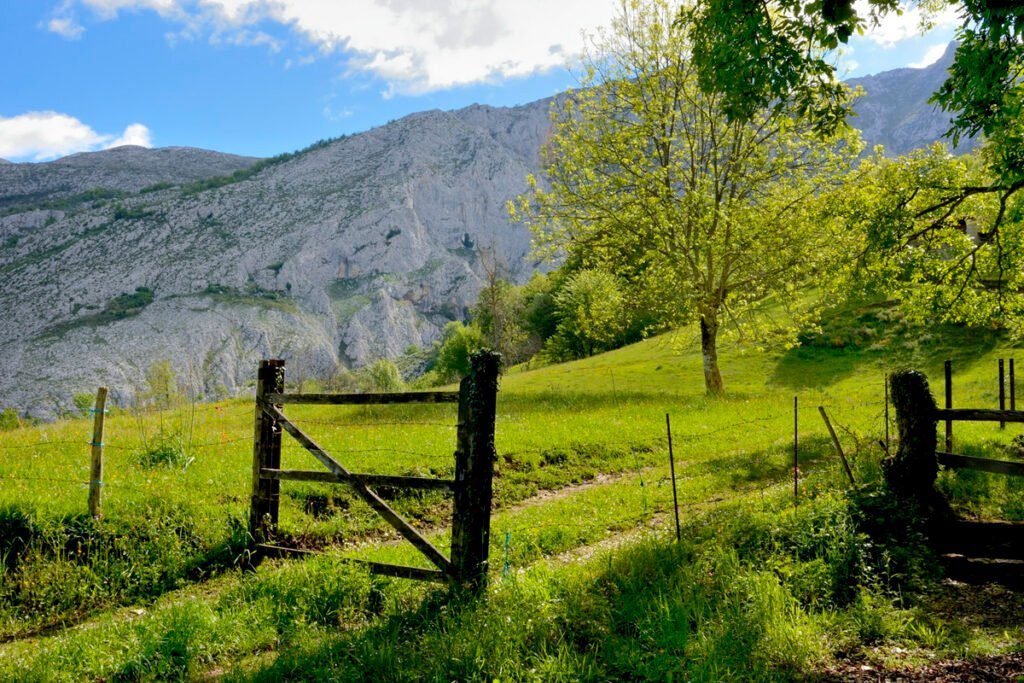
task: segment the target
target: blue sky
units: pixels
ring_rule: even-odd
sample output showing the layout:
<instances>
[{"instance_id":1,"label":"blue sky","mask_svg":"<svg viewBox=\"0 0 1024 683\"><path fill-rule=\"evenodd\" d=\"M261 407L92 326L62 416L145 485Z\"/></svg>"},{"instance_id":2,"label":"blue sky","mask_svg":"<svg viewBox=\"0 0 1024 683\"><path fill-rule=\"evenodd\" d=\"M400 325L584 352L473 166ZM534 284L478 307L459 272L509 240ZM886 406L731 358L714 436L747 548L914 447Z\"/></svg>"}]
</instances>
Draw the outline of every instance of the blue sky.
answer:
<instances>
[{"instance_id":1,"label":"blue sky","mask_svg":"<svg viewBox=\"0 0 1024 683\"><path fill-rule=\"evenodd\" d=\"M576 82L566 67L581 46L580 32L609 23L615 0L275 0L4 0L0 2L0 158L16 161L38 161L119 144L194 146L247 155L266 156L303 147L319 139L361 131L419 110L459 108L474 103L512 106L554 94ZM933 62L952 38L955 17L947 12L927 35L919 35L917 10L912 8L853 40L839 64L848 77Z\"/></svg>"}]
</instances>

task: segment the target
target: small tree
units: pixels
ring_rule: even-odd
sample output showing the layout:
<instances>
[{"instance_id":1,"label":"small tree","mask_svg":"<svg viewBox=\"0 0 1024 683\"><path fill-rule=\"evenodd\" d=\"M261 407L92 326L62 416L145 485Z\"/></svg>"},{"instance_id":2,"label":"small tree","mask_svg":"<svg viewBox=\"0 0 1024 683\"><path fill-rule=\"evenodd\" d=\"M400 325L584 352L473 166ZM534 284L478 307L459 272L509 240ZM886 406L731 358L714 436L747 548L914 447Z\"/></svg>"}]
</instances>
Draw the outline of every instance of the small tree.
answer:
<instances>
[{"instance_id":1,"label":"small tree","mask_svg":"<svg viewBox=\"0 0 1024 683\"><path fill-rule=\"evenodd\" d=\"M395 363L387 359L379 359L365 369L372 390L380 392L395 392L402 391L405 385L400 372Z\"/></svg>"},{"instance_id":2,"label":"small tree","mask_svg":"<svg viewBox=\"0 0 1024 683\"><path fill-rule=\"evenodd\" d=\"M438 354L434 369L443 382L453 381L468 374L471 368L470 359L472 353L484 346L484 339L478 328L471 326L466 326L456 320L447 324L444 329Z\"/></svg>"},{"instance_id":3,"label":"small tree","mask_svg":"<svg viewBox=\"0 0 1024 683\"><path fill-rule=\"evenodd\" d=\"M161 360L153 362L145 372L146 384L146 389L142 397L145 401L150 402L152 406L161 410L171 408L182 399L182 394L179 389L176 375L169 360Z\"/></svg>"},{"instance_id":4,"label":"small tree","mask_svg":"<svg viewBox=\"0 0 1024 683\"><path fill-rule=\"evenodd\" d=\"M564 286L555 296L555 304L559 319L555 335L548 342L547 349L553 357L560 360L585 357L617 347L627 326L624 300L616 277L604 271L590 269L580 271L571 276Z\"/></svg>"},{"instance_id":5,"label":"small tree","mask_svg":"<svg viewBox=\"0 0 1024 683\"><path fill-rule=\"evenodd\" d=\"M510 207L513 215L528 222L550 254L566 251L584 265L612 272L643 293L664 322L699 323L706 390L714 395L724 391L717 355L718 333L724 320L738 321L756 304L772 296L791 306L801 285L828 275L827 259L843 235L829 232L815 220L811 201L824 186L838 182L860 150L859 138L843 124L832 137L822 138L798 106L783 102L751 112L750 118L729 120L721 97L703 93L690 58L693 48L692 15L666 0L627 0L609 30L598 34L583 61L582 87L563 99L545 155L548 189L531 177L531 191Z\"/></svg>"}]
</instances>

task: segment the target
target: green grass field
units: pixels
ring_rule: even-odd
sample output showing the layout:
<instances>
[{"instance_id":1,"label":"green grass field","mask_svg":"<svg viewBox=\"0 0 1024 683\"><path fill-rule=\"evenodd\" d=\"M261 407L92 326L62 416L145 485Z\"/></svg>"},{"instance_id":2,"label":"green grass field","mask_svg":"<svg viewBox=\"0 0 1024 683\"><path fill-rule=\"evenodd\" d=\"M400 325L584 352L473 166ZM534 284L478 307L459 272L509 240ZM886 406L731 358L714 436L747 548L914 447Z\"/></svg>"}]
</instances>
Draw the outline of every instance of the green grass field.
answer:
<instances>
[{"instance_id":1,"label":"green grass field","mask_svg":"<svg viewBox=\"0 0 1024 683\"><path fill-rule=\"evenodd\" d=\"M796 350L765 352L731 339L721 351L727 398L705 398L699 360L692 338L668 335L582 361L536 369L514 368L503 379L499 396L490 598L482 604L444 597L437 589L400 580L372 579L340 561L348 556L427 565L368 508L341 486L283 482L281 542L327 552L311 561L267 562L252 574L234 568L245 552L254 408L250 398L142 415L114 411L106 424L103 521L85 516L91 422L79 419L5 432L0 447L0 547L5 566L0 591L0 677L15 680L180 680L212 674L241 679L370 678L389 670L399 680L606 680L636 672L659 679L785 678L865 643L899 643L945 655L983 654L1008 648L989 633L942 632L930 616L893 598L906 558L886 556L893 570L842 558L875 556L862 549L842 490L847 488L816 406L828 408L860 480L877 478L884 424L883 377L898 365L926 370L940 394L942 359L954 357L957 408L997 406L996 359L1016 353L993 335L954 330L932 337L891 324L870 307L842 315ZM347 467L359 472L451 476L453 469L455 407L446 405L356 408L288 406L287 414ZM1016 480L991 475L942 473L940 484L964 514L1024 520L1024 491ZM444 494L388 492L391 503L445 550L450 504ZM1012 460L1018 426L957 425L957 451ZM680 504L687 533L680 547L669 541L671 505L664 414L672 416ZM793 396L800 404L801 507L792 510ZM160 437L181 439L186 459L163 465L145 461ZM285 435L283 467L313 469L317 462ZM848 564L861 573L852 578L835 574ZM623 537L634 545L612 551Z\"/></svg>"}]
</instances>

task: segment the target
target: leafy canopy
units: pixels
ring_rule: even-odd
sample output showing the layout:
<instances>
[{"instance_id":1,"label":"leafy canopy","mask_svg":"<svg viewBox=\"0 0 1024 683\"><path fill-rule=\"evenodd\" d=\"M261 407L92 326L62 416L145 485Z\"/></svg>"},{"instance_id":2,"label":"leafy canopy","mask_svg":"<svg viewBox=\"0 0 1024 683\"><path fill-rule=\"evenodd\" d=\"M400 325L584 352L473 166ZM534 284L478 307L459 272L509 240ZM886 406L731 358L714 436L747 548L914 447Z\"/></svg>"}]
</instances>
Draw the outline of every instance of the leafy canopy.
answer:
<instances>
[{"instance_id":1,"label":"leafy canopy","mask_svg":"<svg viewBox=\"0 0 1024 683\"><path fill-rule=\"evenodd\" d=\"M716 334L723 319L738 321L754 304L774 294L792 304L798 287L822 274L841 237L818 226L814 198L826 186L837 181L861 149L858 137L844 124L825 137L797 101L759 108L746 119L730 118L725 97L704 93L692 54L695 48L694 12L679 13L667 0L630 0L608 30L598 33L585 56L581 87L563 97L545 153L545 183L531 177L531 191L511 206L512 214L532 225L540 247L550 254L566 252L585 267L605 270L632 287L635 297L666 320L681 323L699 320L705 355L705 384L711 393L723 390L717 362Z\"/></svg>"}]
</instances>

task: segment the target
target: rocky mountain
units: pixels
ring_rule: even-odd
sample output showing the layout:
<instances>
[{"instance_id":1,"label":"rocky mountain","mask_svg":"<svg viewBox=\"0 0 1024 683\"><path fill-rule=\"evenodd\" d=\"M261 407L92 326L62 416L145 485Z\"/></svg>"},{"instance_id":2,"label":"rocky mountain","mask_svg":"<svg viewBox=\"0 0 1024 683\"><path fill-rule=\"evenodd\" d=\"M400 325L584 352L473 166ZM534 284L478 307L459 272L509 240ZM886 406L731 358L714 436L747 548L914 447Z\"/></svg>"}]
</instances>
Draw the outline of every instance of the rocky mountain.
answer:
<instances>
[{"instance_id":1,"label":"rocky mountain","mask_svg":"<svg viewBox=\"0 0 1024 683\"><path fill-rule=\"evenodd\" d=\"M941 139L950 126L951 116L927 100L947 78L947 70L952 63L957 44L953 42L949 45L941 58L933 64L921 69L901 68L847 81L850 86L863 88L865 95L854 103L855 116L850 123L861 130L869 150L876 144L883 145L888 155L900 155ZM962 141L960 151L967 151L974 145L974 141Z\"/></svg>"},{"instance_id":2,"label":"rocky mountain","mask_svg":"<svg viewBox=\"0 0 1024 683\"><path fill-rule=\"evenodd\" d=\"M105 383L122 403L141 382L145 369L156 360L170 359L181 377L208 395L235 391L251 380L260 357L287 357L291 376L324 374L338 363L361 364L433 342L448 321L465 317L481 286L480 250L496 254L513 278L524 279L531 271L528 230L508 223L505 201L526 189L526 174L538 172L538 150L547 131L549 101L508 109L475 106L455 112L427 111L357 135L316 145L306 151L259 164L231 177L112 197L90 198L67 207L38 206L0 216L0 304L7 313L0 322L0 402L47 416L67 404L73 394ZM11 187L0 178L0 195L21 194L23 185ZM80 186L96 187L98 174L89 173ZM98 155L108 158L126 152L113 150ZM196 169L182 163L181 174Z\"/></svg>"},{"instance_id":3,"label":"rocky mountain","mask_svg":"<svg viewBox=\"0 0 1024 683\"><path fill-rule=\"evenodd\" d=\"M83 193L100 190L102 195L120 192L136 192L162 184L181 184L215 176L227 175L251 166L258 159L193 148L177 147L150 149L137 146L124 146L102 151L75 154L51 162L33 163L11 163L0 159L0 212L54 200L72 198Z\"/></svg>"},{"instance_id":4,"label":"rocky mountain","mask_svg":"<svg viewBox=\"0 0 1024 683\"><path fill-rule=\"evenodd\" d=\"M528 230L508 223L506 201L526 189L526 174L539 172L539 150L548 132L550 99L512 108L473 106L453 112L426 111L350 137L318 143L303 151L263 161L187 148L146 149L129 147L78 155L45 164L0 164L0 307L0 405L47 417L69 406L73 395L106 384L122 405L142 385L145 371L154 361L170 360L182 380L207 396L236 393L252 381L259 358L285 357L290 377L324 375L340 364L356 366L432 343L448 321L464 318L483 284L482 252L494 255L512 278L523 281L533 272ZM924 70L903 69L855 81L869 92L856 107L867 139L897 152L936 140L949 122L925 103L946 68L940 63Z\"/></svg>"}]
</instances>

